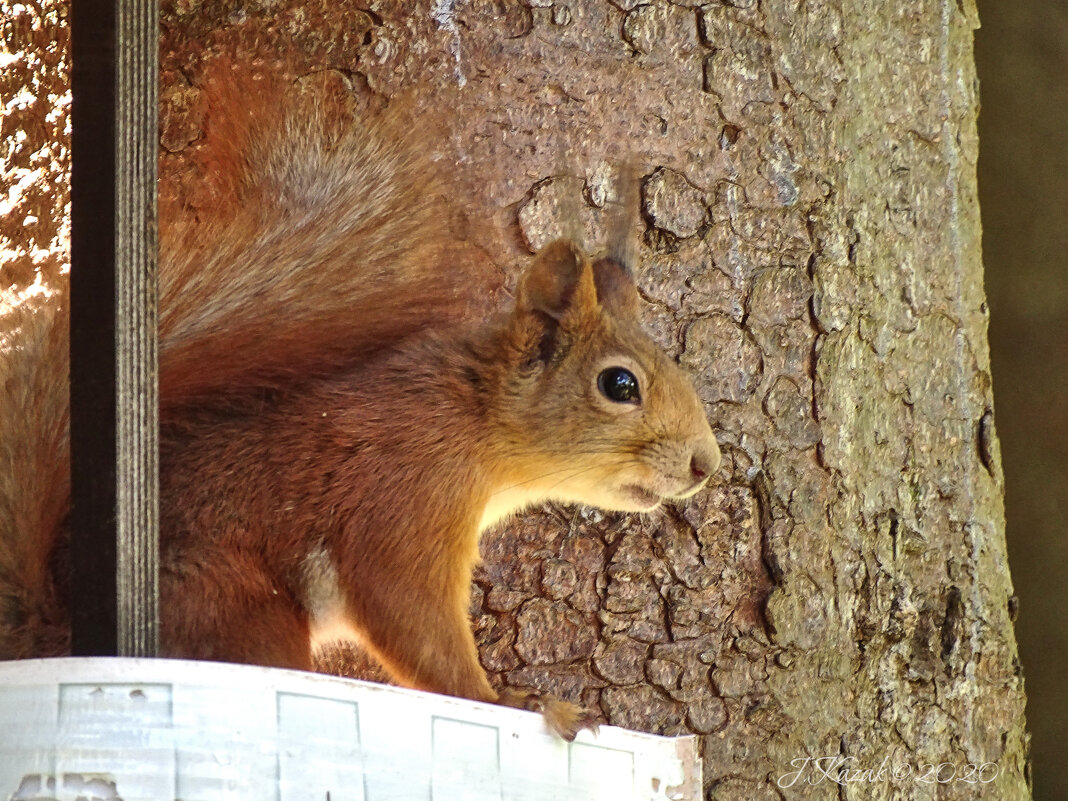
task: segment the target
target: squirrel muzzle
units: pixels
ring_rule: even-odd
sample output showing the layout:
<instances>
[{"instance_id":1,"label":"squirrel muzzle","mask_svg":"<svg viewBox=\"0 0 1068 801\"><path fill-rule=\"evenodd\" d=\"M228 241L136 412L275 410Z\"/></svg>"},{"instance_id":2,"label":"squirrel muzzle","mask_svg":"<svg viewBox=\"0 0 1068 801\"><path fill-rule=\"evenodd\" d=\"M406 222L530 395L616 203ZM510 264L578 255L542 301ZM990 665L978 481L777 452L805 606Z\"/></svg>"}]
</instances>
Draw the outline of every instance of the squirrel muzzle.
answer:
<instances>
[{"instance_id":1,"label":"squirrel muzzle","mask_svg":"<svg viewBox=\"0 0 1068 801\"><path fill-rule=\"evenodd\" d=\"M688 375L639 326L639 296L629 271L611 258L589 259L568 241L560 240L541 250L521 281L508 331L510 375L503 382L495 408L503 461L511 464L498 495L510 494L518 506L545 500L586 504L613 511L648 512L666 500L688 498L701 489L720 465L720 452L703 407Z\"/></svg>"}]
</instances>

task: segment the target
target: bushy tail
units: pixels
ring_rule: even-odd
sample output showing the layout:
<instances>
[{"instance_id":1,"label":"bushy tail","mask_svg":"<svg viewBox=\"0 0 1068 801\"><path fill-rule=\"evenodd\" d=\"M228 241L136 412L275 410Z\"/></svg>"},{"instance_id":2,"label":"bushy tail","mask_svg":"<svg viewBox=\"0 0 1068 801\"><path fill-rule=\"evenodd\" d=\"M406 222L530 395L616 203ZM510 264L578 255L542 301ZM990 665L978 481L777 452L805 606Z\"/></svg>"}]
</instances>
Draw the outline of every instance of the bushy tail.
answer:
<instances>
[{"instance_id":1,"label":"bushy tail","mask_svg":"<svg viewBox=\"0 0 1068 801\"><path fill-rule=\"evenodd\" d=\"M163 422L181 422L183 409L193 405L229 404L339 370L426 327L444 324L465 316L468 299L488 290L473 278L493 271L468 269L479 255L452 237L440 167L431 158L444 133L432 125L414 126L397 107L374 122L340 122L325 93L286 91L278 80L254 80L219 69L207 78L208 125L193 162L209 202L196 208L161 199L160 256L160 390ZM70 638L65 595L69 496L68 320L65 284L49 297L25 299L0 294L0 659L66 653Z\"/></svg>"},{"instance_id":2,"label":"bushy tail","mask_svg":"<svg viewBox=\"0 0 1068 801\"><path fill-rule=\"evenodd\" d=\"M204 398L223 399L245 390L332 371L419 330L462 316L474 273L465 267L476 255L452 236L441 167L431 160L446 134L434 125L410 123L399 103L372 122L337 123L341 114L324 93L281 89L276 80L251 81L217 70L205 90L210 99L205 138L197 163L214 190L209 219L191 217L161 226L161 395L165 408Z\"/></svg>"},{"instance_id":3,"label":"bushy tail","mask_svg":"<svg viewBox=\"0 0 1068 801\"><path fill-rule=\"evenodd\" d=\"M57 561L63 561L57 540L64 528L69 506L68 343L68 318L62 286L55 295L22 298L10 293L0 293L0 659L60 655L69 649L69 623L62 591L53 578Z\"/></svg>"}]
</instances>

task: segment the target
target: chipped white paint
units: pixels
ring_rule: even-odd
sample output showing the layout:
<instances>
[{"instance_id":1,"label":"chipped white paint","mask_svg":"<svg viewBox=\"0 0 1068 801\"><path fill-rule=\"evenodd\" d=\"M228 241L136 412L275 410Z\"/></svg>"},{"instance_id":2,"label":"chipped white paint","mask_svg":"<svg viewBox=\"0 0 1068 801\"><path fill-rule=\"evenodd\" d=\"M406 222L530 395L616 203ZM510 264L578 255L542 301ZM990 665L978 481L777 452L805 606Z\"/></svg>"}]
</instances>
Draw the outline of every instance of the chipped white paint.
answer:
<instances>
[{"instance_id":1,"label":"chipped white paint","mask_svg":"<svg viewBox=\"0 0 1068 801\"><path fill-rule=\"evenodd\" d=\"M583 731L571 745L546 732L539 714L311 673L216 663L141 659L71 658L0 663L0 799L71 801L82 798L146 801L173 798L194 801L271 798L286 801L329 798L333 801L485 801L561 799L572 801L698 801L702 778L695 737L665 738L603 726L597 735Z\"/></svg>"}]
</instances>

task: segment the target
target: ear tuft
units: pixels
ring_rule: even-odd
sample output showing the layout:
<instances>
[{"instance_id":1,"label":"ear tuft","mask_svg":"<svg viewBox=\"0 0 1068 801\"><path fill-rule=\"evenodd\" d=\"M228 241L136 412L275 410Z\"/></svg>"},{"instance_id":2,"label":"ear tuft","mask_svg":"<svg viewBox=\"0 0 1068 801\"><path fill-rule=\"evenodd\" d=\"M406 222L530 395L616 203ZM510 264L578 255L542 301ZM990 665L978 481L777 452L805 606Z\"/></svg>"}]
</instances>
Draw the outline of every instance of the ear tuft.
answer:
<instances>
[{"instance_id":1,"label":"ear tuft","mask_svg":"<svg viewBox=\"0 0 1068 801\"><path fill-rule=\"evenodd\" d=\"M615 258L607 257L596 260L592 266L593 276L599 303L604 309L620 316L636 317L639 311L639 298L636 286L630 271L622 262Z\"/></svg>"},{"instance_id":2,"label":"ear tuft","mask_svg":"<svg viewBox=\"0 0 1068 801\"><path fill-rule=\"evenodd\" d=\"M585 258L572 242L562 239L551 243L540 250L522 278L517 292L517 310L544 314L559 321L571 308L583 276L585 266Z\"/></svg>"}]
</instances>

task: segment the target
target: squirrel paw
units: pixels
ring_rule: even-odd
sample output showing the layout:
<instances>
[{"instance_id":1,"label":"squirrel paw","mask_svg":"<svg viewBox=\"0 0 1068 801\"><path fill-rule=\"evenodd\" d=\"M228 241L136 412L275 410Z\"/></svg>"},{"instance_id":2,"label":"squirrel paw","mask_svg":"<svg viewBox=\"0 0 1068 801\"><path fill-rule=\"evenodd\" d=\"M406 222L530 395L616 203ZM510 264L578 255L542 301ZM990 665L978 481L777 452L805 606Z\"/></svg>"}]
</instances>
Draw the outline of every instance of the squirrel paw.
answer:
<instances>
[{"instance_id":1,"label":"squirrel paw","mask_svg":"<svg viewBox=\"0 0 1068 801\"><path fill-rule=\"evenodd\" d=\"M599 726L598 721L594 713L578 705L548 696L509 688L501 692L498 699L499 704L541 713L548 729L570 743L580 730L587 729L596 733Z\"/></svg>"}]
</instances>

